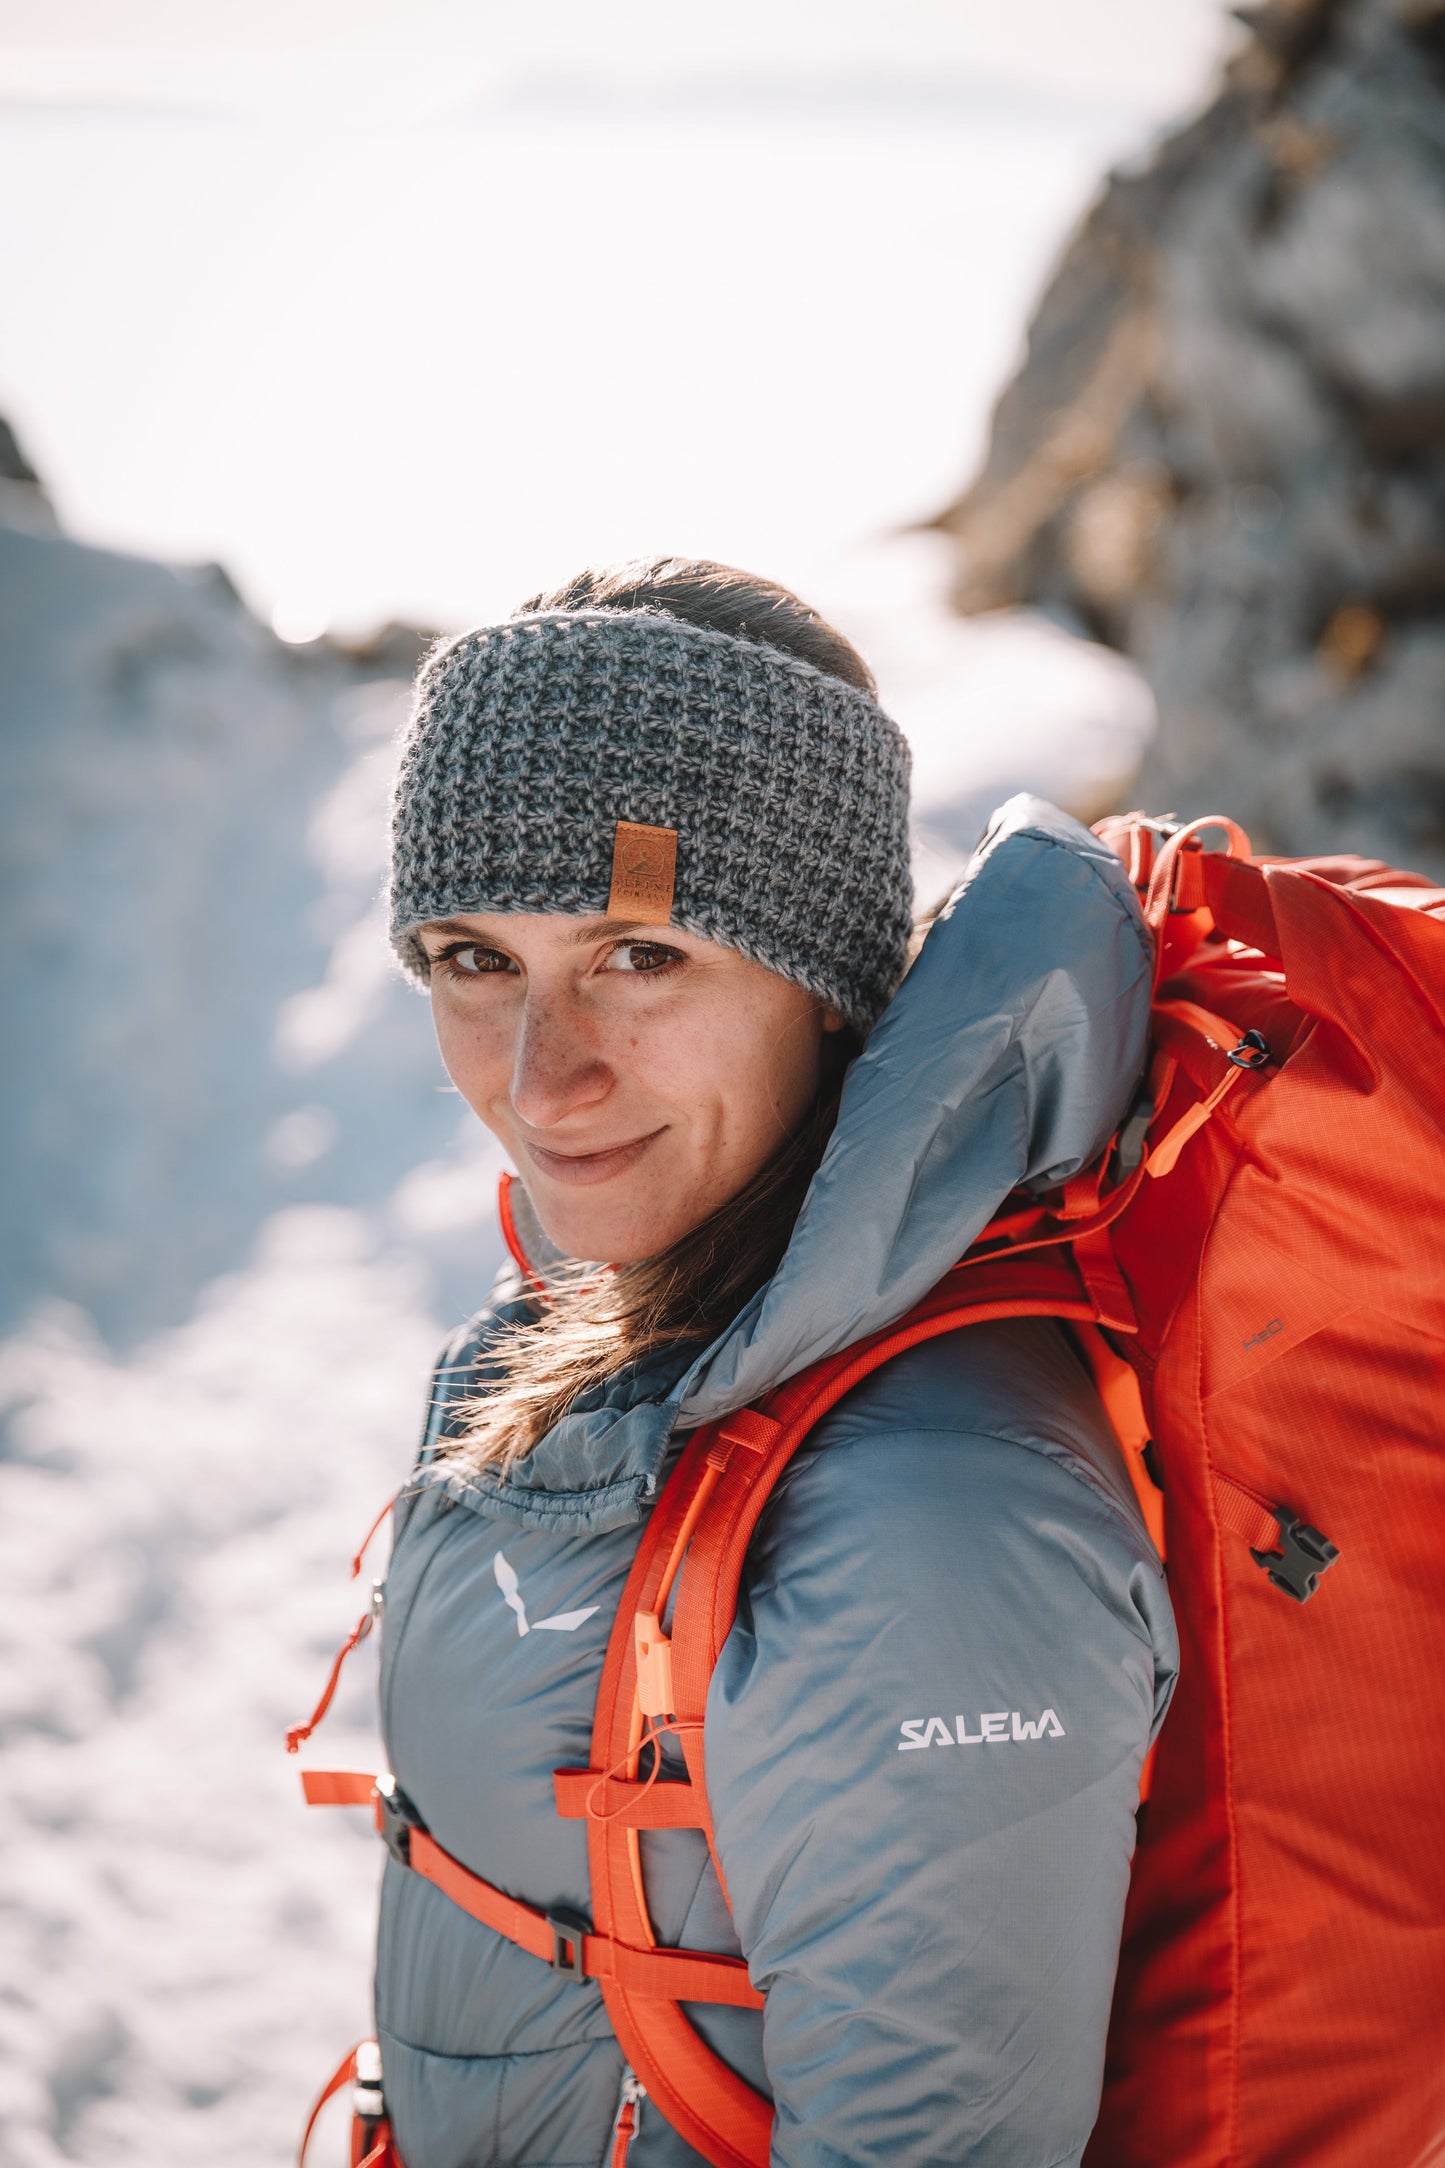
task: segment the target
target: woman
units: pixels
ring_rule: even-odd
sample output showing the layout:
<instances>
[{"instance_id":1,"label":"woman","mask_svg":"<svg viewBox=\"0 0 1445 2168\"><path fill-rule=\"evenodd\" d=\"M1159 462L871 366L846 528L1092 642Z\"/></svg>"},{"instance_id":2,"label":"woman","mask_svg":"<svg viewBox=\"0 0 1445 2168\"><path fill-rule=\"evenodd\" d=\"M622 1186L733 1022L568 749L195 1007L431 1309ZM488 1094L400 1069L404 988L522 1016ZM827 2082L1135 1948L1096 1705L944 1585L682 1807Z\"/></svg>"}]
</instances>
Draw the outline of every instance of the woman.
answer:
<instances>
[{"instance_id":1,"label":"woman","mask_svg":"<svg viewBox=\"0 0 1445 2168\"><path fill-rule=\"evenodd\" d=\"M714 565L668 560L583 578L436 652L423 671L397 788L391 909L397 952L429 993L449 1074L514 1162L518 1264L442 1357L420 1463L400 1502L385 1601L382 1719L405 1810L471 1872L549 1914L589 1908L584 1825L556 1814L551 1772L585 1764L602 1656L628 1564L684 1434L898 1318L946 1272L1014 1187L1054 1188L1094 1158L1122 1117L1143 1061L1150 991L1149 946L1123 869L1076 823L1031 799L1006 807L908 973L907 752L855 650L787 591ZM1171 1689L1176 1647L1160 1570L1090 1380L1062 1327L1033 1319L974 1326L909 1350L854 1390L815 1430L760 1522L706 1715L708 1787L727 1901L700 1831L648 1830L640 1865L659 1942L745 1956L763 2011L694 2005L696 2030L773 2106L776 2168L870 2161L1054 2164L1078 2161L1096 2111L1143 1760ZM394 1858L384 1884L376 1996L387 2104L406 2168L603 2162L630 2082L598 1990L495 1934ZM632 2168L699 2159L646 2100L632 2142Z\"/></svg>"}]
</instances>

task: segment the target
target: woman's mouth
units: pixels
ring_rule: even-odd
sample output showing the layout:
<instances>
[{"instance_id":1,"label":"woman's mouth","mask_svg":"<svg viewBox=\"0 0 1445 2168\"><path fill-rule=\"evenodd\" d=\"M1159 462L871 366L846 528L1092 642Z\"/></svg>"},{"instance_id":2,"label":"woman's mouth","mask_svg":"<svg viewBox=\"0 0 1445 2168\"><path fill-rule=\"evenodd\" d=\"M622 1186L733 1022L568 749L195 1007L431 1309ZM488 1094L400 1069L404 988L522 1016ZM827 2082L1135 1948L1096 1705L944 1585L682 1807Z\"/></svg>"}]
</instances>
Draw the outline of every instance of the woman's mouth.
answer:
<instances>
[{"instance_id":1,"label":"woman's mouth","mask_svg":"<svg viewBox=\"0 0 1445 2168\"><path fill-rule=\"evenodd\" d=\"M630 1168L664 1132L665 1126L655 1131L623 1144L587 1153L564 1153L542 1147L528 1140L523 1140L525 1150L540 1172L550 1179L570 1186L585 1186L602 1182Z\"/></svg>"}]
</instances>

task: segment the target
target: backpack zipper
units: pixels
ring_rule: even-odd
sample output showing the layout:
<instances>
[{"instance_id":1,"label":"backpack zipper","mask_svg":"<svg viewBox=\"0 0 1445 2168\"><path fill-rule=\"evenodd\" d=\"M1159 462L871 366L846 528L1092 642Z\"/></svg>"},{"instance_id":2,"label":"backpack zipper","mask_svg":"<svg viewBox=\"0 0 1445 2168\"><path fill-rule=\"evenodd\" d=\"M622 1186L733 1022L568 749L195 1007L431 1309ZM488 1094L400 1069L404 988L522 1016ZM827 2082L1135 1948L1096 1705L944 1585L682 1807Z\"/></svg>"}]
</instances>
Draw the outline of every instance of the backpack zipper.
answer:
<instances>
[{"instance_id":1,"label":"backpack zipper","mask_svg":"<svg viewBox=\"0 0 1445 2168\"><path fill-rule=\"evenodd\" d=\"M640 2123L640 2104L648 2096L630 2066L624 2066L621 2083L618 2110L614 2121L612 2143L607 2168L625 2168L631 2144Z\"/></svg>"}]
</instances>

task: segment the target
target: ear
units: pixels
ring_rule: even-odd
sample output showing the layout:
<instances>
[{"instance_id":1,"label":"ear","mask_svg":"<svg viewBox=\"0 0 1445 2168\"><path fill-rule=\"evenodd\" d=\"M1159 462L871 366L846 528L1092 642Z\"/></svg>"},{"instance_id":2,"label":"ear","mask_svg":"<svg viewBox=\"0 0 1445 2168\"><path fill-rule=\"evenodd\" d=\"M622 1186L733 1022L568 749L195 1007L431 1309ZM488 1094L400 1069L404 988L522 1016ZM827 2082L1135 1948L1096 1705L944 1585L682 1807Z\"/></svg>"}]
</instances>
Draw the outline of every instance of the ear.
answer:
<instances>
[{"instance_id":1,"label":"ear","mask_svg":"<svg viewBox=\"0 0 1445 2168\"><path fill-rule=\"evenodd\" d=\"M822 1028L825 1033L836 1033L844 1028L846 1019L839 1011L831 1006L824 1006L822 1013Z\"/></svg>"}]
</instances>

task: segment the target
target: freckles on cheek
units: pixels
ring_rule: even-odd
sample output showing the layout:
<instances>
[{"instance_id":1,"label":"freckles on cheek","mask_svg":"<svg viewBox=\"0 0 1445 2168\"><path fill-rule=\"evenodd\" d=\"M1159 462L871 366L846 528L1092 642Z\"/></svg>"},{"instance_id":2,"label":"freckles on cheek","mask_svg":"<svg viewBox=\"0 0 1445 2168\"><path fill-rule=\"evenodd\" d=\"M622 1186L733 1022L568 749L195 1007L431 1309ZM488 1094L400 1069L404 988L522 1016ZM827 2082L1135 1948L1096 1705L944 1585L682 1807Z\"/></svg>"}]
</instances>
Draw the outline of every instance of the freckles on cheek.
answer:
<instances>
[{"instance_id":1,"label":"freckles on cheek","mask_svg":"<svg viewBox=\"0 0 1445 2168\"><path fill-rule=\"evenodd\" d=\"M480 1019L461 1014L444 995L436 995L433 1002L433 1014L440 1055L451 1080L475 1111L484 1114L488 1102L497 1095L498 1078L504 1095L510 1072L503 1036Z\"/></svg>"},{"instance_id":2,"label":"freckles on cheek","mask_svg":"<svg viewBox=\"0 0 1445 2168\"><path fill-rule=\"evenodd\" d=\"M768 1128L768 1149L773 1141L767 1108L767 1094L757 1062L749 1057L747 1035L725 1035L706 1048L704 1057L690 1077L687 1098L690 1128L697 1150L708 1159L717 1177L731 1183L738 1162L757 1154L759 1129Z\"/></svg>"}]
</instances>

